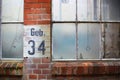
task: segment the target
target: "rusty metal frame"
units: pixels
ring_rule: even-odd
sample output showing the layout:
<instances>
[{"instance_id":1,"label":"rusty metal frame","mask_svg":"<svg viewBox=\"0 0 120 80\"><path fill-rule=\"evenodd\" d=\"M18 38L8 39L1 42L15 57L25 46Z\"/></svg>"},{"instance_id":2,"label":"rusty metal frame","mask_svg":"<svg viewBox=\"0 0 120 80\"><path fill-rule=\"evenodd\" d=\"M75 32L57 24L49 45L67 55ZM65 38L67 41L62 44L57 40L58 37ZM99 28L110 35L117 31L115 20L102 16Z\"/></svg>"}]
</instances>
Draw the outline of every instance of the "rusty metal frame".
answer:
<instances>
[{"instance_id":1,"label":"rusty metal frame","mask_svg":"<svg viewBox=\"0 0 120 80\"><path fill-rule=\"evenodd\" d=\"M93 21L78 21L77 17L78 19L77 13L77 9L78 11L77 6L77 0L76 1L76 19L75 20L77 21L53 21L52 16L52 15L51 16L51 37L50 35L51 39L51 61L61 61L59 62L64 61L117 61L115 60L120 61L119 57L118 59L114 58L107 59L103 57L105 57L105 41L102 43L104 44L99 46L103 46L103 53L104 54L100 53L100 58L98 59L78 59L78 24L83 23L94 23L92 24L96 23L101 24L101 29L103 25L104 31L103 35L104 34L105 35L105 26L104 28L103 24L110 23L116 23L120 24L120 20L116 21L115 20L111 20L107 21L108 20L102 20L102 16L101 13L102 15L101 8L101 0L99 0L99 6L100 4L99 8L100 12L99 20ZM60 59L52 59L52 54L53 56L52 51L52 46L53 48L52 41L52 28L54 23L75 23L76 27L76 59L62 59L64 60ZM51 6L51 14L52 14L52 8ZM105 38L105 36L103 36L104 40ZM51 4L52 6L52 1L51 0ZM102 34L101 33L101 37L102 39ZM101 42L100 45L102 42L101 40Z\"/></svg>"}]
</instances>

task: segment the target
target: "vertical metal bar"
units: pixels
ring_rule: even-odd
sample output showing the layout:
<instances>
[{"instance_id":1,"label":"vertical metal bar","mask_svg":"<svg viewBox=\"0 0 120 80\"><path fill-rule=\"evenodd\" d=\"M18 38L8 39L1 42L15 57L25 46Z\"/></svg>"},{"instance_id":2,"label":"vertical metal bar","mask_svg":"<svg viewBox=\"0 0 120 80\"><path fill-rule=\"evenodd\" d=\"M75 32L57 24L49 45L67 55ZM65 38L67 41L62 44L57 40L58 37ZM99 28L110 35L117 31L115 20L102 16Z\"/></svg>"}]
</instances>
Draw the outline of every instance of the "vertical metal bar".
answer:
<instances>
[{"instance_id":1,"label":"vertical metal bar","mask_svg":"<svg viewBox=\"0 0 120 80\"><path fill-rule=\"evenodd\" d=\"M2 3L2 0L0 0L0 58L2 58L2 42L1 38L2 40L1 35L1 11L2 5L1 7Z\"/></svg>"},{"instance_id":2,"label":"vertical metal bar","mask_svg":"<svg viewBox=\"0 0 120 80\"><path fill-rule=\"evenodd\" d=\"M76 24L75 22L76 30L76 58L78 61L78 25L77 20L78 22L77 10L78 10L77 7L77 0L76 1Z\"/></svg>"}]
</instances>

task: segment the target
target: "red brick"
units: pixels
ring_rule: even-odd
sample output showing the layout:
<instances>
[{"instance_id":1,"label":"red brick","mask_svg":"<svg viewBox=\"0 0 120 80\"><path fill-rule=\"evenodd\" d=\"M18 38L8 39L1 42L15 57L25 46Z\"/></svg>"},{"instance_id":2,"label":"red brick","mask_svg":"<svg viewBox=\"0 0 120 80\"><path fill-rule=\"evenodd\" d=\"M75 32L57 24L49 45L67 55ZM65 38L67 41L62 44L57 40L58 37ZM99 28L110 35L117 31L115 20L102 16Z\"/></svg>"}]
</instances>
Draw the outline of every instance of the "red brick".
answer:
<instances>
[{"instance_id":1,"label":"red brick","mask_svg":"<svg viewBox=\"0 0 120 80\"><path fill-rule=\"evenodd\" d=\"M31 3L38 2L38 0L24 0L25 3Z\"/></svg>"},{"instance_id":2,"label":"red brick","mask_svg":"<svg viewBox=\"0 0 120 80\"><path fill-rule=\"evenodd\" d=\"M25 67L28 68L36 68L36 64L32 64L28 63L30 64L25 64Z\"/></svg>"},{"instance_id":3,"label":"red brick","mask_svg":"<svg viewBox=\"0 0 120 80\"><path fill-rule=\"evenodd\" d=\"M34 8L34 9L37 8L50 8L51 7L50 3L25 3L24 7L25 9L29 9Z\"/></svg>"},{"instance_id":4,"label":"red brick","mask_svg":"<svg viewBox=\"0 0 120 80\"><path fill-rule=\"evenodd\" d=\"M41 63L41 59L39 58L34 58L33 61L34 65L36 63Z\"/></svg>"},{"instance_id":5,"label":"red brick","mask_svg":"<svg viewBox=\"0 0 120 80\"><path fill-rule=\"evenodd\" d=\"M42 5L39 3L25 3L24 8L28 9L35 8L42 8Z\"/></svg>"},{"instance_id":6,"label":"red brick","mask_svg":"<svg viewBox=\"0 0 120 80\"><path fill-rule=\"evenodd\" d=\"M42 70L42 74L51 74L51 70L47 69L49 70Z\"/></svg>"},{"instance_id":7,"label":"red brick","mask_svg":"<svg viewBox=\"0 0 120 80\"><path fill-rule=\"evenodd\" d=\"M36 69L32 71L34 72L32 73L37 74L41 74L41 70Z\"/></svg>"},{"instance_id":8,"label":"red brick","mask_svg":"<svg viewBox=\"0 0 120 80\"><path fill-rule=\"evenodd\" d=\"M50 8L51 6L51 4L49 3L42 3L41 6L43 8Z\"/></svg>"},{"instance_id":9,"label":"red brick","mask_svg":"<svg viewBox=\"0 0 120 80\"><path fill-rule=\"evenodd\" d=\"M50 21L49 20L43 21L35 21L25 20L24 23L24 25L35 25L42 24L40 25L45 24L50 24Z\"/></svg>"},{"instance_id":10,"label":"red brick","mask_svg":"<svg viewBox=\"0 0 120 80\"><path fill-rule=\"evenodd\" d=\"M25 74L32 74L32 70L25 69L24 73L25 71Z\"/></svg>"},{"instance_id":11,"label":"red brick","mask_svg":"<svg viewBox=\"0 0 120 80\"><path fill-rule=\"evenodd\" d=\"M43 14L42 16L41 14L41 19L44 20L50 20L50 16L51 18L50 14Z\"/></svg>"},{"instance_id":12,"label":"red brick","mask_svg":"<svg viewBox=\"0 0 120 80\"><path fill-rule=\"evenodd\" d=\"M39 74L38 79L45 79L46 77L46 75L40 75Z\"/></svg>"},{"instance_id":13,"label":"red brick","mask_svg":"<svg viewBox=\"0 0 120 80\"><path fill-rule=\"evenodd\" d=\"M38 2L46 3L50 3L52 1L50 0L38 0Z\"/></svg>"},{"instance_id":14,"label":"red brick","mask_svg":"<svg viewBox=\"0 0 120 80\"><path fill-rule=\"evenodd\" d=\"M37 75L31 75L33 74L29 75L29 79L37 79Z\"/></svg>"},{"instance_id":15,"label":"red brick","mask_svg":"<svg viewBox=\"0 0 120 80\"><path fill-rule=\"evenodd\" d=\"M50 64L40 64L39 63L38 68L46 69L44 68L49 68Z\"/></svg>"},{"instance_id":16,"label":"red brick","mask_svg":"<svg viewBox=\"0 0 120 80\"><path fill-rule=\"evenodd\" d=\"M50 58L49 58L45 57L47 58L42 58L42 63L50 63Z\"/></svg>"}]
</instances>

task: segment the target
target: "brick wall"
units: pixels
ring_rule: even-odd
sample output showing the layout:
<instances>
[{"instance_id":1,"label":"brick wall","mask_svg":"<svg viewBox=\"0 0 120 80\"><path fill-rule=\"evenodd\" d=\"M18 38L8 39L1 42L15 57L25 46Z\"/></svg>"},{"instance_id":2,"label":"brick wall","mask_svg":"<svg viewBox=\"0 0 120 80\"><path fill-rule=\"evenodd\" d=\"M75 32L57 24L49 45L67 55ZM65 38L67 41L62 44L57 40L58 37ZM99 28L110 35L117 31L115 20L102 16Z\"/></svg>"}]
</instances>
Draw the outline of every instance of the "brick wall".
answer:
<instances>
[{"instance_id":1,"label":"brick wall","mask_svg":"<svg viewBox=\"0 0 120 80\"><path fill-rule=\"evenodd\" d=\"M51 13L50 15L51 11L51 0L24 0L24 23L25 27L28 26L28 27L31 26L37 26L43 30L45 34L45 35L46 36L41 39L45 39L45 43L46 43L45 45L46 49L45 54L38 57L29 57L24 59L24 70L23 79L26 80L50 80L51 78L51 66L50 59L51 61L50 56L50 25Z\"/></svg>"},{"instance_id":2,"label":"brick wall","mask_svg":"<svg viewBox=\"0 0 120 80\"><path fill-rule=\"evenodd\" d=\"M40 24L38 25L45 24L50 24L50 17L51 15L50 16L51 10L50 12L51 7L50 9L51 5L50 6L51 2L50 4L51 0L24 0L24 24L27 25L36 25Z\"/></svg>"},{"instance_id":3,"label":"brick wall","mask_svg":"<svg viewBox=\"0 0 120 80\"><path fill-rule=\"evenodd\" d=\"M51 0L24 0L24 25L29 27L30 26L32 25L33 26L37 25L41 27L41 29L46 29L45 31L45 33L49 34L44 39L48 41L47 42L46 46L49 50L44 53L48 55L44 55L37 57L29 57L24 58L24 65L23 76L23 80L119 80L120 78L119 76L120 72L120 63L118 62L114 62L116 63L109 61L111 62L100 62L102 61L94 62L51 62L51 56L50 58L51 53L50 49L51 45L51 37L50 33L51 28L50 24L51 16ZM49 27L49 31L48 29ZM46 28L45 27L46 25Z\"/></svg>"},{"instance_id":4,"label":"brick wall","mask_svg":"<svg viewBox=\"0 0 120 80\"><path fill-rule=\"evenodd\" d=\"M36 80L120 80L120 63L119 61L114 63L114 62L94 62L63 62L51 62L51 56L50 58L51 50L50 52L51 42L51 37L50 33L51 27L50 28L51 12L51 0L24 0L24 27L35 26L37 25L38 27L40 26L41 28L45 30L45 32L47 35L45 38L45 40L47 40L45 47L49 49L44 53L46 54L41 56L35 57L25 57L23 62L23 77L19 76L7 76L7 79L6 76L0 76L0 80ZM49 27L49 31L48 29Z\"/></svg>"},{"instance_id":5,"label":"brick wall","mask_svg":"<svg viewBox=\"0 0 120 80\"><path fill-rule=\"evenodd\" d=\"M43 80L41 79L46 80L50 80L51 78L51 69L50 58L46 57L42 58L29 58L25 59L24 64L24 79L27 80Z\"/></svg>"}]
</instances>

